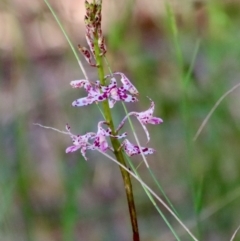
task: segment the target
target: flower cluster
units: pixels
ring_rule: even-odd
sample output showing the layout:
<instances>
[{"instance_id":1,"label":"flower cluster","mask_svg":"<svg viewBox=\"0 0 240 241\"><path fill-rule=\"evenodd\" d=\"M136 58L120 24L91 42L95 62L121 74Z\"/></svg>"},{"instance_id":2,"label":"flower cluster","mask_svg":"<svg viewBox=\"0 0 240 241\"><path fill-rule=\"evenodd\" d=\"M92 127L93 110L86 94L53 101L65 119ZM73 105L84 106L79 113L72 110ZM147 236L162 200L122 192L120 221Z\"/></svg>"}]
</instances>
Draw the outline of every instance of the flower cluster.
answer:
<instances>
[{"instance_id":1,"label":"flower cluster","mask_svg":"<svg viewBox=\"0 0 240 241\"><path fill-rule=\"evenodd\" d=\"M107 75L104 79L111 77L110 84L107 86L102 86L98 80L94 83L92 83L89 81L84 79L71 81L70 85L74 88L82 88L82 87L88 92L88 96L75 100L71 105L75 106L79 107L88 105L93 103L94 102L100 102L106 100L110 101L109 102L110 108L112 108L116 102L117 101L132 102L136 102L137 100L136 96L135 95L139 94L137 90L130 81L123 73L117 72L111 76ZM116 75L120 75L121 77L121 81L123 85L120 87L117 86L117 82L116 78L113 77Z\"/></svg>"},{"instance_id":2,"label":"flower cluster","mask_svg":"<svg viewBox=\"0 0 240 241\"><path fill-rule=\"evenodd\" d=\"M112 75L105 76L106 79L110 78L110 84L106 86L101 85L98 80L94 83L84 79L80 80L75 80L70 83L73 88L84 88L88 94L87 96L76 100L71 105L80 107L101 101L108 100L110 107L113 107L116 101L133 102L137 101L136 95L138 94L136 87L132 84L125 74L117 72ZM126 132L120 135L113 135L112 131L109 127L105 129L102 126L103 124L108 125L107 121L100 121L98 124L98 129L96 133L90 132L83 135L75 135L70 132L70 128L67 124L67 130L73 141L73 146L68 147L66 150L67 153L76 151L76 150L80 149L82 154L85 159L87 159L85 154L87 149L93 150L97 149L104 152L111 148L109 146L106 137L112 137L117 139L121 139L127 136ZM145 132L147 137L147 141L150 141L150 136L145 125L148 124L159 124L163 122L161 118L155 117L153 115L155 105L153 101L149 98L151 103L150 108L145 111L141 112L130 112L123 118L115 132L118 133L125 123L128 118L132 115L136 117L142 126ZM145 155L152 154L154 151L154 149L145 147L141 147L133 144L129 142L126 138L121 144L121 148L125 151L127 155L131 156L143 153ZM121 79L122 86L118 87L117 82L114 76L120 75Z\"/></svg>"},{"instance_id":3,"label":"flower cluster","mask_svg":"<svg viewBox=\"0 0 240 241\"><path fill-rule=\"evenodd\" d=\"M108 146L108 143L106 139L106 137L113 137L119 139L126 137L127 133L126 132L121 135L112 135L111 133L111 129L107 127L106 131L102 126L103 124L107 124L108 123L104 121L100 121L98 124L98 129L97 133L91 132L89 132L83 135L76 135L72 134L70 130L70 127L67 123L66 128L66 129L72 140L73 143L74 144L66 149L66 153L78 151L76 150L81 149L81 153L83 157L87 160L86 155L86 150L91 149L89 150L94 150L98 149L104 152L108 149L112 149ZM95 140L93 141L91 143L91 140Z\"/></svg>"},{"instance_id":4,"label":"flower cluster","mask_svg":"<svg viewBox=\"0 0 240 241\"><path fill-rule=\"evenodd\" d=\"M131 112L126 115L120 123L118 127L114 132L108 125L109 123L105 121L99 121L96 132L89 132L83 135L75 135L71 133L69 124L66 126L67 132L72 139L73 145L66 149L67 153L80 150L83 157L87 160L86 155L86 150L98 150L104 152L108 150L114 150L108 145L107 137L121 139L125 138L119 148L119 151L123 150L127 155L131 156L139 154L143 154L146 155L154 153L154 149L146 147L142 147L131 143L126 139L127 133L118 134L121 129L124 125L127 119L131 116L135 116L142 126L147 136L147 143L150 139L150 135L146 127L147 124L151 124L155 125L163 122L161 118L155 117L153 115L155 104L149 97L151 103L150 108L142 112ZM109 83L108 85L104 84L98 80L94 82L84 79L71 81L70 84L73 88L84 88L88 95L73 101L72 105L76 107L80 107L103 101L108 101L109 107L113 108L117 101L130 102L134 102L138 101L137 96L139 94L136 88L127 77L126 75L120 72L116 72L112 74L104 76L104 83ZM104 39L101 28L101 1L97 1L94 3L90 4L86 1L85 3L86 9L85 23L86 27L86 39L90 49L90 51L83 47L79 46L79 48L90 65L92 66L99 67L92 62L92 56L96 59L97 55L104 55L106 52L106 48ZM106 128L103 127L105 124Z\"/></svg>"}]
</instances>

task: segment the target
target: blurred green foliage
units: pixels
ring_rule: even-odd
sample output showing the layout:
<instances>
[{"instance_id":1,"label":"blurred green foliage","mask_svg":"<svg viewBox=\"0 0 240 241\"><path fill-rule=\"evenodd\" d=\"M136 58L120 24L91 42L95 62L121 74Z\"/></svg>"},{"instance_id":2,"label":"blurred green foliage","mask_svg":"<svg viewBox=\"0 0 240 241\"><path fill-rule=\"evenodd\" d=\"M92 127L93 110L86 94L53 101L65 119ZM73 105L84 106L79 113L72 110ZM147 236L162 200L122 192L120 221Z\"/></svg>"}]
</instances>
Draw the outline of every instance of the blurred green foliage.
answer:
<instances>
[{"instance_id":1,"label":"blurred green foliage","mask_svg":"<svg viewBox=\"0 0 240 241\"><path fill-rule=\"evenodd\" d=\"M240 3L236 1L189 1L180 7L170 3L177 26L178 36L174 38L169 17L164 6L156 5L145 7L144 2L132 1L121 6L103 1L106 8L119 9L121 16L113 19L105 13L102 18L106 21L106 37L108 45L107 57L113 70L124 72L141 92L138 104L129 105L129 109L145 109L150 105L146 96L150 96L156 103L156 116L161 116L165 122L161 126L148 127L152 138L150 143L158 152L149 158L150 165L160 183L178 211L182 220L191 226L200 240L229 240L240 221L240 160L239 90L237 89L220 104L196 141L192 140L200 125L218 99L228 90L240 81L240 30ZM98 154L88 153L89 161L85 162L79 153L65 155L65 148L72 142L68 137L33 125L36 122L61 129L69 122L74 132L81 133L96 129L96 122L102 118L96 106L77 109L70 106L71 102L85 93L70 88L69 84L70 80L83 78L79 68L69 48L44 4L36 5L30 3L24 8L17 4L1 3L3 7L0 13L0 18L9 22L1 22L5 35L1 36L0 97L1 122L0 137L0 240L8 241L89 240L129 240L131 234L125 197L118 167ZM133 182L142 240L174 240L168 229L137 182ZM84 30L79 31L73 17L64 15L64 10L56 1L54 6L66 28L73 43L85 45ZM138 170L142 177L151 187L156 188L151 177L142 164ZM190 240L169 214L162 209L184 241ZM85 65L91 79L96 79L96 70ZM121 120L122 110L119 105L114 117L117 123ZM192 69L188 83L184 87L183 80L192 64ZM145 141L145 137L141 127L137 126L140 140ZM175 40L181 52L181 64L177 56ZM200 42L196 57L193 62L194 51ZM132 160L138 165L142 158L137 157ZM80 12L82 18L85 12Z\"/></svg>"}]
</instances>

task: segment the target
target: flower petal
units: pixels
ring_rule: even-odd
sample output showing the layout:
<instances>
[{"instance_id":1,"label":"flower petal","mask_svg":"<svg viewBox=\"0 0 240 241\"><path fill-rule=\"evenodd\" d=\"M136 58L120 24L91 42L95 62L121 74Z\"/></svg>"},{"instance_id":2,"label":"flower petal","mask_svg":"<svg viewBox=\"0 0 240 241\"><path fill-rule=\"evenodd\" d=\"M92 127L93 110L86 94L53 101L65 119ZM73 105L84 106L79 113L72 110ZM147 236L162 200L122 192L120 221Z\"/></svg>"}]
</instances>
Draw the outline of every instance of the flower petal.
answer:
<instances>
[{"instance_id":1,"label":"flower petal","mask_svg":"<svg viewBox=\"0 0 240 241\"><path fill-rule=\"evenodd\" d=\"M128 94L127 95L125 91L123 92L124 91L119 91L118 89L118 92L119 98L125 102L135 102L139 100L134 96Z\"/></svg>"},{"instance_id":2,"label":"flower petal","mask_svg":"<svg viewBox=\"0 0 240 241\"><path fill-rule=\"evenodd\" d=\"M86 48L79 45L78 46L79 51L84 55L84 56L89 65L94 66L92 67L97 67L97 65L93 63L92 62L92 56L89 50Z\"/></svg>"},{"instance_id":3,"label":"flower petal","mask_svg":"<svg viewBox=\"0 0 240 241\"><path fill-rule=\"evenodd\" d=\"M148 97L151 102L151 105L149 109L143 112L140 112L135 114L139 121L145 124L159 124L163 122L163 120L161 118L155 117L152 116L154 111L155 105L153 101Z\"/></svg>"},{"instance_id":4,"label":"flower petal","mask_svg":"<svg viewBox=\"0 0 240 241\"><path fill-rule=\"evenodd\" d=\"M68 147L65 152L67 153L74 152L81 148L81 146L77 146L73 145L73 146Z\"/></svg>"},{"instance_id":5,"label":"flower petal","mask_svg":"<svg viewBox=\"0 0 240 241\"><path fill-rule=\"evenodd\" d=\"M70 82L70 85L74 88L81 88L85 86L86 85L91 85L89 81L84 79L80 79L82 80L74 80Z\"/></svg>"},{"instance_id":6,"label":"flower petal","mask_svg":"<svg viewBox=\"0 0 240 241\"><path fill-rule=\"evenodd\" d=\"M108 99L109 107L112 108L113 108L116 102L116 100Z\"/></svg>"},{"instance_id":7,"label":"flower petal","mask_svg":"<svg viewBox=\"0 0 240 241\"><path fill-rule=\"evenodd\" d=\"M81 153L85 160L87 161L86 152L87 148L85 146L81 148Z\"/></svg>"},{"instance_id":8,"label":"flower petal","mask_svg":"<svg viewBox=\"0 0 240 241\"><path fill-rule=\"evenodd\" d=\"M121 81L123 84L124 89L128 90L131 94L137 95L139 93L137 89L136 88L126 76L126 75L120 72L115 72L114 75L120 75L121 77Z\"/></svg>"},{"instance_id":9,"label":"flower petal","mask_svg":"<svg viewBox=\"0 0 240 241\"><path fill-rule=\"evenodd\" d=\"M163 123L163 120L161 118L155 117L151 117L153 118L149 119L148 123L151 124L155 125L158 124Z\"/></svg>"},{"instance_id":10,"label":"flower petal","mask_svg":"<svg viewBox=\"0 0 240 241\"><path fill-rule=\"evenodd\" d=\"M77 105L77 107L86 106L93 103L95 100L96 102L96 98L92 96L88 96L86 97L80 98L72 102L72 106L76 107Z\"/></svg>"},{"instance_id":11,"label":"flower petal","mask_svg":"<svg viewBox=\"0 0 240 241\"><path fill-rule=\"evenodd\" d=\"M88 142L88 140L93 138L97 135L95 134L97 133L89 132L84 135L76 135L72 134L70 130L70 127L67 123L66 127L66 131L67 130L72 140L73 144L73 146L71 146L66 149L66 153L77 151L79 148L81 151L81 153L85 160L87 160L86 155L86 151L87 149L94 150L95 148L93 145Z\"/></svg>"},{"instance_id":12,"label":"flower petal","mask_svg":"<svg viewBox=\"0 0 240 241\"><path fill-rule=\"evenodd\" d=\"M142 147L140 147L136 145L134 145L131 143L126 139L125 139L122 145L123 145L123 147L127 155L130 156L141 154L141 152L145 155L153 154L156 151L152 148Z\"/></svg>"},{"instance_id":13,"label":"flower petal","mask_svg":"<svg viewBox=\"0 0 240 241\"><path fill-rule=\"evenodd\" d=\"M133 115L137 117L138 120L142 126L147 137L147 142L149 142L150 138L149 132L148 131L145 125L148 124L154 124L154 125L162 123L164 121L160 118L151 116L153 115L154 108L155 106L153 101L149 98L151 102L151 105L149 109L145 111L141 112L129 112L123 119L120 123L116 131L117 132L122 128L124 124L127 119L128 118Z\"/></svg>"},{"instance_id":14,"label":"flower petal","mask_svg":"<svg viewBox=\"0 0 240 241\"><path fill-rule=\"evenodd\" d=\"M100 56L106 55L104 54L107 52L106 43L105 45L105 40L104 36L100 36L98 39L98 44L101 54L100 52Z\"/></svg>"},{"instance_id":15,"label":"flower petal","mask_svg":"<svg viewBox=\"0 0 240 241\"><path fill-rule=\"evenodd\" d=\"M99 149L104 152L108 149L108 144L106 139L104 135L98 135L95 140L94 142L94 146L98 149Z\"/></svg>"}]
</instances>

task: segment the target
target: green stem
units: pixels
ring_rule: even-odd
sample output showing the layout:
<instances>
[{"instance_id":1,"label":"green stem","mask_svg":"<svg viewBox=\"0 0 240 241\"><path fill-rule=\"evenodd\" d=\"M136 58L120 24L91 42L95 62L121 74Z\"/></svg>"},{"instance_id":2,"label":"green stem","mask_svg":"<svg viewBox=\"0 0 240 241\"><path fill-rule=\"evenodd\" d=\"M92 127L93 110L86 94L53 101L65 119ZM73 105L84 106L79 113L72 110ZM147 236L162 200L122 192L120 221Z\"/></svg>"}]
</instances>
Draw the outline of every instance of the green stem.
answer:
<instances>
[{"instance_id":1,"label":"green stem","mask_svg":"<svg viewBox=\"0 0 240 241\"><path fill-rule=\"evenodd\" d=\"M132 185L130 176L128 172L121 167L120 168L121 174L123 179L128 205L130 216L131 223L133 234L133 241L139 241L140 239L138 228L137 216L134 199ZM103 59L101 55L100 56L100 51L97 42L97 36L95 36L94 50L95 50L96 63L98 67L98 76L101 84L103 85L107 84L105 82L104 76ZM126 162L124 158L123 154L121 150L119 150L120 145L119 141L115 138L110 138L111 140L112 146L114 150L114 154L119 163L126 167ZM108 124L112 131L113 135L116 134L115 131L114 125L111 113L108 102L107 100L103 102L103 114L104 112L105 119L108 123Z\"/></svg>"}]
</instances>

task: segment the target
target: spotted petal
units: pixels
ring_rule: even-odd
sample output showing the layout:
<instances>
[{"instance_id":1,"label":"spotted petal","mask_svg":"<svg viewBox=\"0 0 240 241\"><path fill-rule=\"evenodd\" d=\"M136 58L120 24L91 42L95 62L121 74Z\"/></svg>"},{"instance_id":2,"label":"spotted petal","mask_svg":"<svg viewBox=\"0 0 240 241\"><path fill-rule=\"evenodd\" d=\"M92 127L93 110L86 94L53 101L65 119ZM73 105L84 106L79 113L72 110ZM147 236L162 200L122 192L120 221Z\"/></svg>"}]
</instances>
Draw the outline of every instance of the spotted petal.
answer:
<instances>
[{"instance_id":1,"label":"spotted petal","mask_svg":"<svg viewBox=\"0 0 240 241\"><path fill-rule=\"evenodd\" d=\"M79 51L84 55L84 56L89 65L93 67L97 67L97 65L91 61L94 61L92 60L92 56L89 50L86 48L79 45L78 46Z\"/></svg>"},{"instance_id":2,"label":"spotted petal","mask_svg":"<svg viewBox=\"0 0 240 241\"><path fill-rule=\"evenodd\" d=\"M155 108L154 102L149 98L151 102L151 105L149 109L143 112L129 112L124 118L121 122L116 130L118 132L123 126L128 117L132 115L136 116L143 128L145 132L147 137L147 141L148 141L150 140L150 136L148 131L145 125L146 124L154 124L154 125L162 123L163 121L161 118L155 117L152 116L154 111L154 106Z\"/></svg>"},{"instance_id":3,"label":"spotted petal","mask_svg":"<svg viewBox=\"0 0 240 241\"><path fill-rule=\"evenodd\" d=\"M154 111L155 106L153 101L148 97L151 102L151 105L149 109L143 112L136 113L136 116L141 123L146 124L159 124L163 122L163 120L161 118L155 117L152 116Z\"/></svg>"},{"instance_id":4,"label":"spotted petal","mask_svg":"<svg viewBox=\"0 0 240 241\"><path fill-rule=\"evenodd\" d=\"M117 91L120 100L124 101L125 102L135 102L139 100L134 96L127 94L126 91L122 91L118 89L118 93Z\"/></svg>"},{"instance_id":5,"label":"spotted petal","mask_svg":"<svg viewBox=\"0 0 240 241\"><path fill-rule=\"evenodd\" d=\"M130 156L137 155L143 153L145 155L153 154L156 151L152 148L144 147L139 147L138 145L134 145L131 143L130 143L126 138L122 144L123 147L127 155Z\"/></svg>"},{"instance_id":6,"label":"spotted petal","mask_svg":"<svg viewBox=\"0 0 240 241\"><path fill-rule=\"evenodd\" d=\"M74 152L81 148L81 146L80 145L76 146L74 145L72 146L71 146L66 149L66 153Z\"/></svg>"},{"instance_id":7,"label":"spotted petal","mask_svg":"<svg viewBox=\"0 0 240 241\"><path fill-rule=\"evenodd\" d=\"M123 84L124 89L128 90L131 94L137 95L139 93L137 89L136 88L126 76L126 75L120 72L115 72L114 75L120 75L121 77L121 81Z\"/></svg>"},{"instance_id":8,"label":"spotted petal","mask_svg":"<svg viewBox=\"0 0 240 241\"><path fill-rule=\"evenodd\" d=\"M74 88L81 88L85 86L86 84L90 84L90 82L89 81L85 79L80 79L82 80L74 80L70 82L70 85Z\"/></svg>"},{"instance_id":9,"label":"spotted petal","mask_svg":"<svg viewBox=\"0 0 240 241\"><path fill-rule=\"evenodd\" d=\"M102 151L106 151L108 148L108 143L106 139L107 135L108 136L119 139L126 137L126 135L128 134L124 133L121 135L112 135L112 132L110 128L108 128L105 130L102 126L103 124L107 124L107 122L105 121L100 121L98 124L98 130L95 138L94 145L94 146Z\"/></svg>"},{"instance_id":10,"label":"spotted petal","mask_svg":"<svg viewBox=\"0 0 240 241\"><path fill-rule=\"evenodd\" d=\"M112 77L108 86L101 86L101 91L104 93L102 94L105 98L103 99L109 98L110 109L111 108L113 108L116 101L132 102L136 102L137 100L137 98L136 97L129 94L127 94L127 92L125 88L123 87L117 87L117 82L115 78L113 77ZM111 100L112 99L114 100Z\"/></svg>"},{"instance_id":11,"label":"spotted petal","mask_svg":"<svg viewBox=\"0 0 240 241\"><path fill-rule=\"evenodd\" d=\"M97 136L94 142L94 146L98 149L99 149L104 152L108 149L108 143L105 136L100 134L98 135Z\"/></svg>"},{"instance_id":12,"label":"spotted petal","mask_svg":"<svg viewBox=\"0 0 240 241\"><path fill-rule=\"evenodd\" d=\"M80 88L84 87L84 89L88 92L90 92L94 90L95 89L97 88L95 87L93 87L91 83L87 80L83 79L79 80L74 80L70 82L70 85L74 88Z\"/></svg>"},{"instance_id":13,"label":"spotted petal","mask_svg":"<svg viewBox=\"0 0 240 241\"><path fill-rule=\"evenodd\" d=\"M95 96L96 97L89 95L86 97L80 98L72 102L72 106L77 107L86 106L91 104L96 101L97 97Z\"/></svg>"},{"instance_id":14,"label":"spotted petal","mask_svg":"<svg viewBox=\"0 0 240 241\"><path fill-rule=\"evenodd\" d=\"M112 74L115 75L120 75L121 77L121 79L120 79L123 84L122 88L123 86L123 90L124 89L130 92L131 94L136 95L138 94L138 90L136 88L126 76L126 75L120 72L116 72ZM109 75L105 76L105 78L108 78L112 76L113 75Z\"/></svg>"},{"instance_id":15,"label":"spotted petal","mask_svg":"<svg viewBox=\"0 0 240 241\"><path fill-rule=\"evenodd\" d=\"M106 100L108 97L109 96L105 93L101 93L99 88L98 87L94 87L90 86L92 87L88 90L88 96L86 97L80 98L76 100L72 103L72 106L76 106L79 107L89 105L95 102L100 102Z\"/></svg>"}]
</instances>

